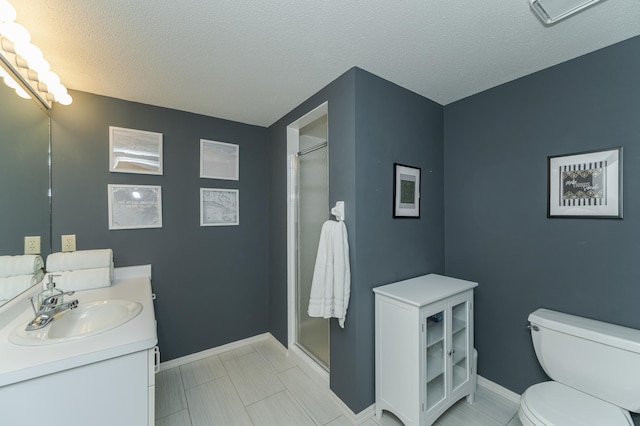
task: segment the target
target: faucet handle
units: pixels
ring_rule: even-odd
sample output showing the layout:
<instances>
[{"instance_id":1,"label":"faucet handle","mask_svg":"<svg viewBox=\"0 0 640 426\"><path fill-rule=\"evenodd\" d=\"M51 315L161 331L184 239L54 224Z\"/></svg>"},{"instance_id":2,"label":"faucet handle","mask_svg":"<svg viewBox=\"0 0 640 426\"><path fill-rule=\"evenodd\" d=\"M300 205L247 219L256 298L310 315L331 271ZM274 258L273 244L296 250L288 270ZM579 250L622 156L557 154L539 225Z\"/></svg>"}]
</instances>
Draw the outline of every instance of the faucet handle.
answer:
<instances>
[{"instance_id":1,"label":"faucet handle","mask_svg":"<svg viewBox=\"0 0 640 426\"><path fill-rule=\"evenodd\" d=\"M69 292L64 292L52 295L44 299L41 305L41 310L42 308L43 307L48 308L55 307L59 302L59 298L63 297L64 296L68 296L72 295L76 292L74 291L67 291Z\"/></svg>"}]
</instances>

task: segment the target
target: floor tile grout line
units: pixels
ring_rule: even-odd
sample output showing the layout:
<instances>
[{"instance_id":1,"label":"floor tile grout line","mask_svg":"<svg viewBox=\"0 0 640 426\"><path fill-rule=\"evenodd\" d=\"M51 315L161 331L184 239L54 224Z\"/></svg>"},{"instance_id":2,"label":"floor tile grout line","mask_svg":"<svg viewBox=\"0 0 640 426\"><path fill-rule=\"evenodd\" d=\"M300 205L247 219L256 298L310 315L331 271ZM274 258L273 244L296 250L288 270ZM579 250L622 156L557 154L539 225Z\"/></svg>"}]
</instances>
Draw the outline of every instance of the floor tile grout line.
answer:
<instances>
[{"instance_id":1,"label":"floor tile grout line","mask_svg":"<svg viewBox=\"0 0 640 426\"><path fill-rule=\"evenodd\" d=\"M254 349L263 360L269 367L275 375L277 380L282 384L284 388L289 394L293 398L294 402L298 404L303 411L309 418L313 423L319 426L324 426L315 421L309 410L302 401L297 398L295 392L292 391L280 377L280 374L286 371L288 371L294 368L298 368L304 375L308 377L308 375L292 360L293 365L290 367L280 372L276 370L274 366L270 363L266 356L261 353L259 349L252 345ZM332 421L336 419L330 420ZM282 355L286 356L285 354Z\"/></svg>"},{"instance_id":2,"label":"floor tile grout line","mask_svg":"<svg viewBox=\"0 0 640 426\"><path fill-rule=\"evenodd\" d=\"M188 399L186 395L186 389L184 384L184 380L182 376L182 371L179 365L178 367L178 371L180 378L180 382L184 399L185 401L187 411L189 418L189 422L191 426L193 425L192 417L191 412L191 407L190 407Z\"/></svg>"},{"instance_id":3,"label":"floor tile grout line","mask_svg":"<svg viewBox=\"0 0 640 426\"><path fill-rule=\"evenodd\" d=\"M245 404L240 395L236 385L230 375L226 365L225 364L226 361L231 361L231 360L241 358L239 357L250 355L251 353L233 357L225 361L221 360L222 365L229 380L239 401L240 401L244 410L252 424L255 426L255 423L251 417L251 416L247 409L248 406ZM255 352L255 347L254 350Z\"/></svg>"}]
</instances>

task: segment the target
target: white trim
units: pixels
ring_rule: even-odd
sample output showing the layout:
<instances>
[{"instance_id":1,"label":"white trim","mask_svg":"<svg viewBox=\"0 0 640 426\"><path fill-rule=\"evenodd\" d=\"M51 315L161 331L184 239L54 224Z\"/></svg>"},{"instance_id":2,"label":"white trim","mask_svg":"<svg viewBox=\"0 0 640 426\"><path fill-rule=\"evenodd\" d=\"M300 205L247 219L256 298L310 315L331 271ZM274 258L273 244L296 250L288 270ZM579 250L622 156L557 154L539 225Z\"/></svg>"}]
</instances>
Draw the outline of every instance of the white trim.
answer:
<instances>
[{"instance_id":1,"label":"white trim","mask_svg":"<svg viewBox=\"0 0 640 426\"><path fill-rule=\"evenodd\" d=\"M332 400L336 403L345 416L349 422L355 425L361 424L365 422L370 419L375 419L375 403L366 408L360 412L356 414L331 390L329 390L329 395Z\"/></svg>"},{"instance_id":2,"label":"white trim","mask_svg":"<svg viewBox=\"0 0 640 426\"><path fill-rule=\"evenodd\" d=\"M478 385L486 389L519 405L520 403L520 395L506 388L479 375L477 377Z\"/></svg>"},{"instance_id":3,"label":"white trim","mask_svg":"<svg viewBox=\"0 0 640 426\"><path fill-rule=\"evenodd\" d=\"M233 342L220 346L208 349L203 351L167 361L160 364L160 371L162 371L204 359L208 357L241 347L268 339L271 334L269 333L265 333L259 335Z\"/></svg>"},{"instance_id":4,"label":"white trim","mask_svg":"<svg viewBox=\"0 0 640 426\"><path fill-rule=\"evenodd\" d=\"M296 345L294 344L289 347L287 352L288 354L298 366L302 370L313 380L327 389L329 388L330 380L329 372L324 369L313 359Z\"/></svg>"}]
</instances>

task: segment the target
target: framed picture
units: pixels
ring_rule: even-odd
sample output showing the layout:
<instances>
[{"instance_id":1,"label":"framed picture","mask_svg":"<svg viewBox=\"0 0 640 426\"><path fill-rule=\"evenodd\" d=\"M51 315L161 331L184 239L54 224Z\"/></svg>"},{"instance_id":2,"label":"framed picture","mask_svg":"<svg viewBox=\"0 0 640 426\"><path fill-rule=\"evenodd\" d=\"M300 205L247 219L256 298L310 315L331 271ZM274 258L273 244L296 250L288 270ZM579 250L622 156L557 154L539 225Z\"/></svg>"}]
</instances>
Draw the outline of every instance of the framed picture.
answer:
<instances>
[{"instance_id":1,"label":"framed picture","mask_svg":"<svg viewBox=\"0 0 640 426\"><path fill-rule=\"evenodd\" d=\"M394 197L393 214L394 218L420 218L420 168L413 167L400 164L394 162L394 184L393 199Z\"/></svg>"},{"instance_id":2,"label":"framed picture","mask_svg":"<svg viewBox=\"0 0 640 426\"><path fill-rule=\"evenodd\" d=\"M548 217L586 218L623 218L622 201L622 146L611 149L548 157L548 206L547 213Z\"/></svg>"},{"instance_id":3,"label":"framed picture","mask_svg":"<svg viewBox=\"0 0 640 426\"><path fill-rule=\"evenodd\" d=\"M145 228L162 228L162 199L161 186L132 185L108 184L108 189L109 229L112 230Z\"/></svg>"},{"instance_id":4,"label":"framed picture","mask_svg":"<svg viewBox=\"0 0 640 426\"><path fill-rule=\"evenodd\" d=\"M200 178L231 180L239 180L239 145L201 139L200 144Z\"/></svg>"},{"instance_id":5,"label":"framed picture","mask_svg":"<svg viewBox=\"0 0 640 426\"><path fill-rule=\"evenodd\" d=\"M205 188L200 188L200 226L224 226L239 225L239 190L231 189Z\"/></svg>"},{"instance_id":6,"label":"framed picture","mask_svg":"<svg viewBox=\"0 0 640 426\"><path fill-rule=\"evenodd\" d=\"M109 168L110 172L163 175L163 135L159 133L109 126Z\"/></svg>"}]
</instances>

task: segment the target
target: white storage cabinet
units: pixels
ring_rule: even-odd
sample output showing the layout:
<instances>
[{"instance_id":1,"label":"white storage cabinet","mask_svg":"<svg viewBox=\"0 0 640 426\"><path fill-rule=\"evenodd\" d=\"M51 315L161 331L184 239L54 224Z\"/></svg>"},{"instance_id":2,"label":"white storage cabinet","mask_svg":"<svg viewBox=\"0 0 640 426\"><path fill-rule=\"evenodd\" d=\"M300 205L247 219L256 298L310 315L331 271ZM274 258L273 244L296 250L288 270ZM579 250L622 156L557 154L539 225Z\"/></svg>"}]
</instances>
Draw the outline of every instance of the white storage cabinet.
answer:
<instances>
[{"instance_id":1,"label":"white storage cabinet","mask_svg":"<svg viewBox=\"0 0 640 426\"><path fill-rule=\"evenodd\" d=\"M380 418L384 409L391 412L406 425L432 425L445 410L465 396L472 403L477 381L477 373L475 369L475 352L473 345L473 289L477 283L434 274L430 274L375 288L375 336L376 416Z\"/></svg>"}]
</instances>

